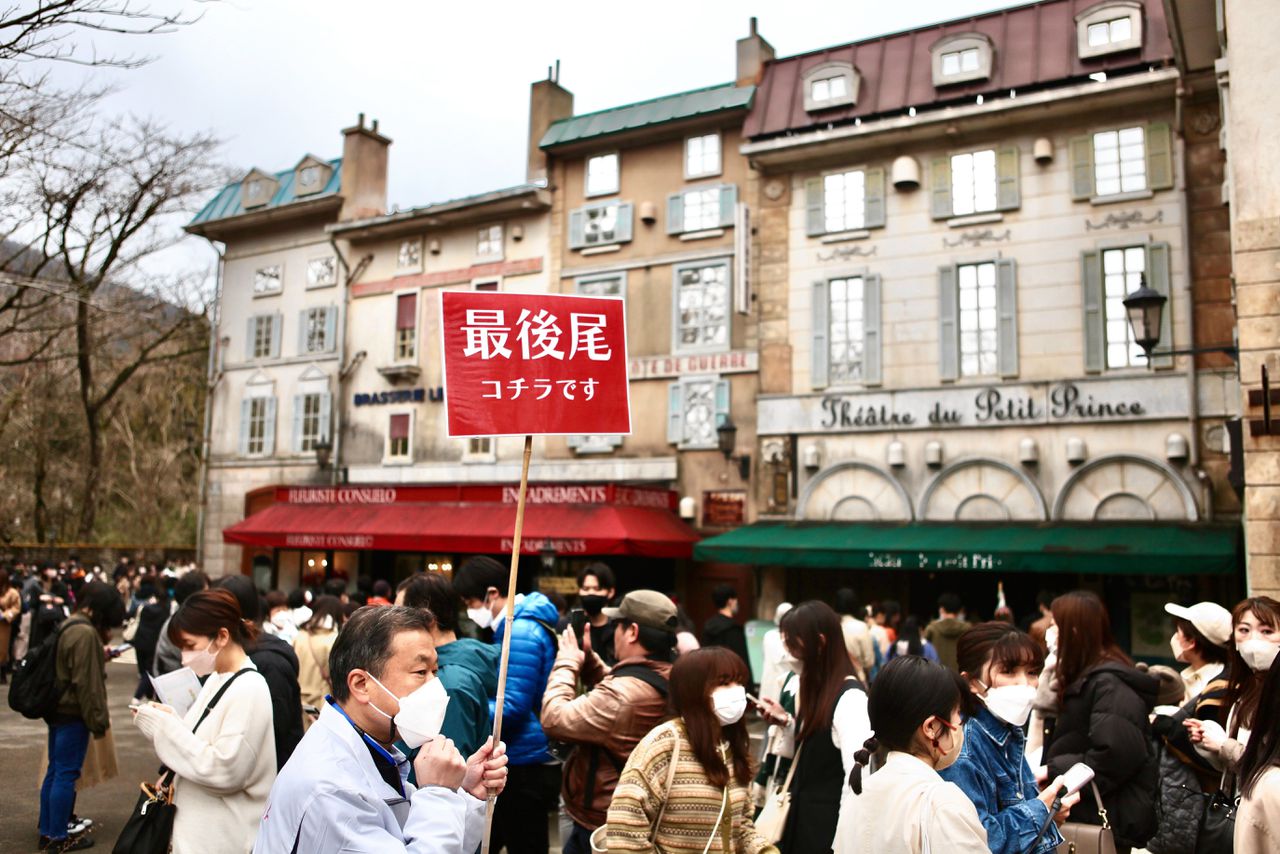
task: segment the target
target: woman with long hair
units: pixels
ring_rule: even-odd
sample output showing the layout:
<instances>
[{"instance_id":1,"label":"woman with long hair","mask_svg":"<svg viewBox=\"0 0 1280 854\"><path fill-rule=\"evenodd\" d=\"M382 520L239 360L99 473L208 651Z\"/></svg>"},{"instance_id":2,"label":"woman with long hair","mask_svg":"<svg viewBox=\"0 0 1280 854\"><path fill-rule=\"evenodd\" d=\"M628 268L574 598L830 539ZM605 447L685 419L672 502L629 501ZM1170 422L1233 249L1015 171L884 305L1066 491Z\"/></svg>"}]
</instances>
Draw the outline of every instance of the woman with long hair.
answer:
<instances>
[{"instance_id":1,"label":"woman with long hair","mask_svg":"<svg viewBox=\"0 0 1280 854\"><path fill-rule=\"evenodd\" d=\"M1083 762L1095 771L1094 779L1120 852L1142 846L1156 830L1155 795L1158 767L1156 756L1148 750L1149 719L1158 691L1158 679L1136 669L1114 639L1106 606L1093 591L1076 591L1055 598L1051 607L1058 634L1059 714L1052 741L1046 747L1046 763L1050 780L1061 775L1078 762ZM1093 797L1087 791L1072 812L1072 821L1101 825L1103 821Z\"/></svg>"},{"instance_id":2,"label":"woman with long hair","mask_svg":"<svg viewBox=\"0 0 1280 854\"><path fill-rule=\"evenodd\" d=\"M311 616L299 628L293 640L293 647L299 661L299 681L302 704L317 708L323 708L325 697L331 690L328 659L339 629L345 620L342 602L335 596L321 595L311 605Z\"/></svg>"},{"instance_id":3,"label":"woman with long hair","mask_svg":"<svg viewBox=\"0 0 1280 854\"><path fill-rule=\"evenodd\" d=\"M215 588L191 595L169 621L168 637L182 652L183 664L200 677L209 677L183 718L170 707L153 702L136 708L134 722L151 742L159 759L173 775L173 804L177 807L172 837L172 854L244 854L252 849L276 772L272 703L269 689L244 650L257 637L257 625L243 619L237 599L229 590Z\"/></svg>"},{"instance_id":4,"label":"woman with long hair","mask_svg":"<svg viewBox=\"0 0 1280 854\"><path fill-rule=\"evenodd\" d=\"M1047 820L1059 787L1058 780L1040 792L1026 757L1025 727L1031 712L1044 659L1042 648L1028 635L1006 621L992 621L973 626L958 637L956 649L958 666L967 686L973 713L965 723L964 744L955 763L940 772L942 778L957 785L971 799L985 828L991 854L1021 854L1028 851ZM1051 854L1063 840L1052 824L1033 849L1035 854ZM1065 820L1070 807L1060 810L1055 819Z\"/></svg>"},{"instance_id":5,"label":"woman with long hair","mask_svg":"<svg viewBox=\"0 0 1280 854\"><path fill-rule=\"evenodd\" d=\"M740 657L724 647L709 647L689 651L677 658L669 677L670 703L676 718L651 730L633 750L623 770L607 814L608 851L661 851L667 854L776 854L777 849L759 834L752 823L748 789L751 774L748 730L743 719L750 674Z\"/></svg>"},{"instance_id":6,"label":"woman with long hair","mask_svg":"<svg viewBox=\"0 0 1280 854\"><path fill-rule=\"evenodd\" d=\"M900 626L897 639L890 649L889 655L890 659L906 655L917 655L934 662L938 662L938 655L932 643L923 638L918 617L910 616L905 619Z\"/></svg>"},{"instance_id":7,"label":"woman with long hair","mask_svg":"<svg viewBox=\"0 0 1280 854\"><path fill-rule=\"evenodd\" d=\"M1216 768L1230 772L1236 770L1252 732L1256 731L1254 718L1260 701L1263 683L1280 649L1280 602L1266 596L1246 598L1232 609L1233 645L1229 653L1229 671L1226 703L1229 709L1225 728L1214 721L1203 719L1188 719L1185 724L1198 753Z\"/></svg>"},{"instance_id":8,"label":"woman with long hair","mask_svg":"<svg viewBox=\"0 0 1280 854\"><path fill-rule=\"evenodd\" d=\"M791 804L778 848L787 854L820 854L831 849L842 804L853 796L845 784L854 766L854 754L871 733L867 713L867 693L857 678L846 649L839 615L823 601L806 601L786 613L779 626L786 655L783 663L800 677L795 716L787 713L777 702L762 700L762 709L771 722L783 728L796 744L790 790Z\"/></svg>"},{"instance_id":9,"label":"woman with long hair","mask_svg":"<svg viewBox=\"0 0 1280 854\"><path fill-rule=\"evenodd\" d=\"M1245 748L1238 766L1241 799L1235 823L1234 850L1237 854L1272 854L1280 844L1276 829L1280 827L1280 668L1272 668L1267 671L1253 712L1254 734Z\"/></svg>"},{"instance_id":10,"label":"woman with long hair","mask_svg":"<svg viewBox=\"0 0 1280 854\"><path fill-rule=\"evenodd\" d=\"M988 854L987 834L973 804L961 789L938 775L956 761L965 742L962 714L967 690L959 676L945 667L917 656L901 656L889 662L878 674L867 709L875 733L857 750L848 788L854 796L842 804L835 846L836 854L919 854L925 852L956 854ZM888 751L884 766L865 780L862 769L879 749Z\"/></svg>"}]
</instances>

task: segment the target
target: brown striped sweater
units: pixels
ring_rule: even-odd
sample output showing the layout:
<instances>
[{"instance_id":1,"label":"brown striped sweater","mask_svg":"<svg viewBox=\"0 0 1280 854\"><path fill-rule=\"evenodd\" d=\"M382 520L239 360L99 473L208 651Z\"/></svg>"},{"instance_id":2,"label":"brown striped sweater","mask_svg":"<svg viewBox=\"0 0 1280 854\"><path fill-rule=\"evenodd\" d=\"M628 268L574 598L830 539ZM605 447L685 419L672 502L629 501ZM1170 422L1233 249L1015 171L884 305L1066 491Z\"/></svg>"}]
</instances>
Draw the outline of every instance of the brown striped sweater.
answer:
<instances>
[{"instance_id":1,"label":"brown striped sweater","mask_svg":"<svg viewBox=\"0 0 1280 854\"><path fill-rule=\"evenodd\" d=\"M716 854L778 854L777 849L755 830L751 817L752 811L747 788L731 778L724 814L717 825L726 791L712 784L691 749L683 723L678 719L651 730L638 744L625 765L608 810L608 851L646 852L650 854L701 854L705 849ZM669 769L679 736L675 777L668 793ZM721 743L722 756L728 754L728 743Z\"/></svg>"}]
</instances>

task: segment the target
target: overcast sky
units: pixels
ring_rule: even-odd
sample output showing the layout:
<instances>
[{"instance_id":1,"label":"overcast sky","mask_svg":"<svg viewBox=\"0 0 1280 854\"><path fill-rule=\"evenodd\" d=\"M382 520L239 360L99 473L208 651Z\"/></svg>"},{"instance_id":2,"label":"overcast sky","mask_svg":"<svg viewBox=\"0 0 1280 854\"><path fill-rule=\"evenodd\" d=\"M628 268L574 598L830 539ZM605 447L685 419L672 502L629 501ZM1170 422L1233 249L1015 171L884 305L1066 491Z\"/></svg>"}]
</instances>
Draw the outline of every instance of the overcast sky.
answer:
<instances>
[{"instance_id":1,"label":"overcast sky","mask_svg":"<svg viewBox=\"0 0 1280 854\"><path fill-rule=\"evenodd\" d=\"M98 49L133 50L156 58L143 69L108 73L120 90L107 104L110 110L153 116L183 130L211 130L225 141L224 159L240 171L255 166L271 171L292 167L306 152L330 158L341 154L341 131L362 111L392 139L388 204L408 207L516 184L524 181L528 88L559 58L561 83L575 94L575 112L587 112L733 80L736 39L747 34L749 15L758 15L760 32L783 56L1019 3L1002 0L903 0L887 3L815 0L768 0L751 5L729 0L654 0L616 5L569 2L441 2L437 0L228 0L191 7L205 11L203 21L176 33L121 41L98 39ZM70 76L84 72L67 66L58 73Z\"/></svg>"}]
</instances>

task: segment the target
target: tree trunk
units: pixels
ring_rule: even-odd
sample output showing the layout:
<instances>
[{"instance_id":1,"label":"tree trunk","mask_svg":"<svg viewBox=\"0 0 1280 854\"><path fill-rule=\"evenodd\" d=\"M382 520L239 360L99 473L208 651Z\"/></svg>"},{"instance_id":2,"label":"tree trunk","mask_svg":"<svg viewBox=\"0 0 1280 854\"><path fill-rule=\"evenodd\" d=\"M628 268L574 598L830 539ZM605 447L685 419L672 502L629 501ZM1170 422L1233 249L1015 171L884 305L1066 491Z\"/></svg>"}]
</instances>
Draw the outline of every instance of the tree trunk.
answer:
<instances>
[{"instance_id":1,"label":"tree trunk","mask_svg":"<svg viewBox=\"0 0 1280 854\"><path fill-rule=\"evenodd\" d=\"M44 490L47 473L47 454L43 443L37 443L38 450L36 455L32 488L33 492L33 524L36 542L41 543L45 542L48 511L44 496Z\"/></svg>"},{"instance_id":2,"label":"tree trunk","mask_svg":"<svg viewBox=\"0 0 1280 854\"><path fill-rule=\"evenodd\" d=\"M92 542L97 508L97 490L102 468L102 444L99 420L99 408L93 398L93 367L91 353L91 338L88 301L93 292L81 289L82 293L76 309L76 360L81 405L85 420L87 447L87 455L81 492L80 513L77 535L80 542Z\"/></svg>"}]
</instances>

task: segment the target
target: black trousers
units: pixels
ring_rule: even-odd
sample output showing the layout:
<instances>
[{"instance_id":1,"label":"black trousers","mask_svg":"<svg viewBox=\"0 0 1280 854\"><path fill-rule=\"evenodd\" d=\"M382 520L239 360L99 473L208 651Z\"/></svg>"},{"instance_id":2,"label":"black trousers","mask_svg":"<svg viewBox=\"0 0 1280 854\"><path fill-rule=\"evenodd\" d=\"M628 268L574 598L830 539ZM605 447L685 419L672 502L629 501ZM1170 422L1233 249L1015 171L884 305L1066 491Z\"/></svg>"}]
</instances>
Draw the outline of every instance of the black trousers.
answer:
<instances>
[{"instance_id":1,"label":"black trousers","mask_svg":"<svg viewBox=\"0 0 1280 854\"><path fill-rule=\"evenodd\" d=\"M562 773L560 764L540 765L510 766L506 785L495 806L491 844L491 852L500 852L505 845L507 854L547 854L549 847L549 823L551 816L557 812Z\"/></svg>"}]
</instances>

